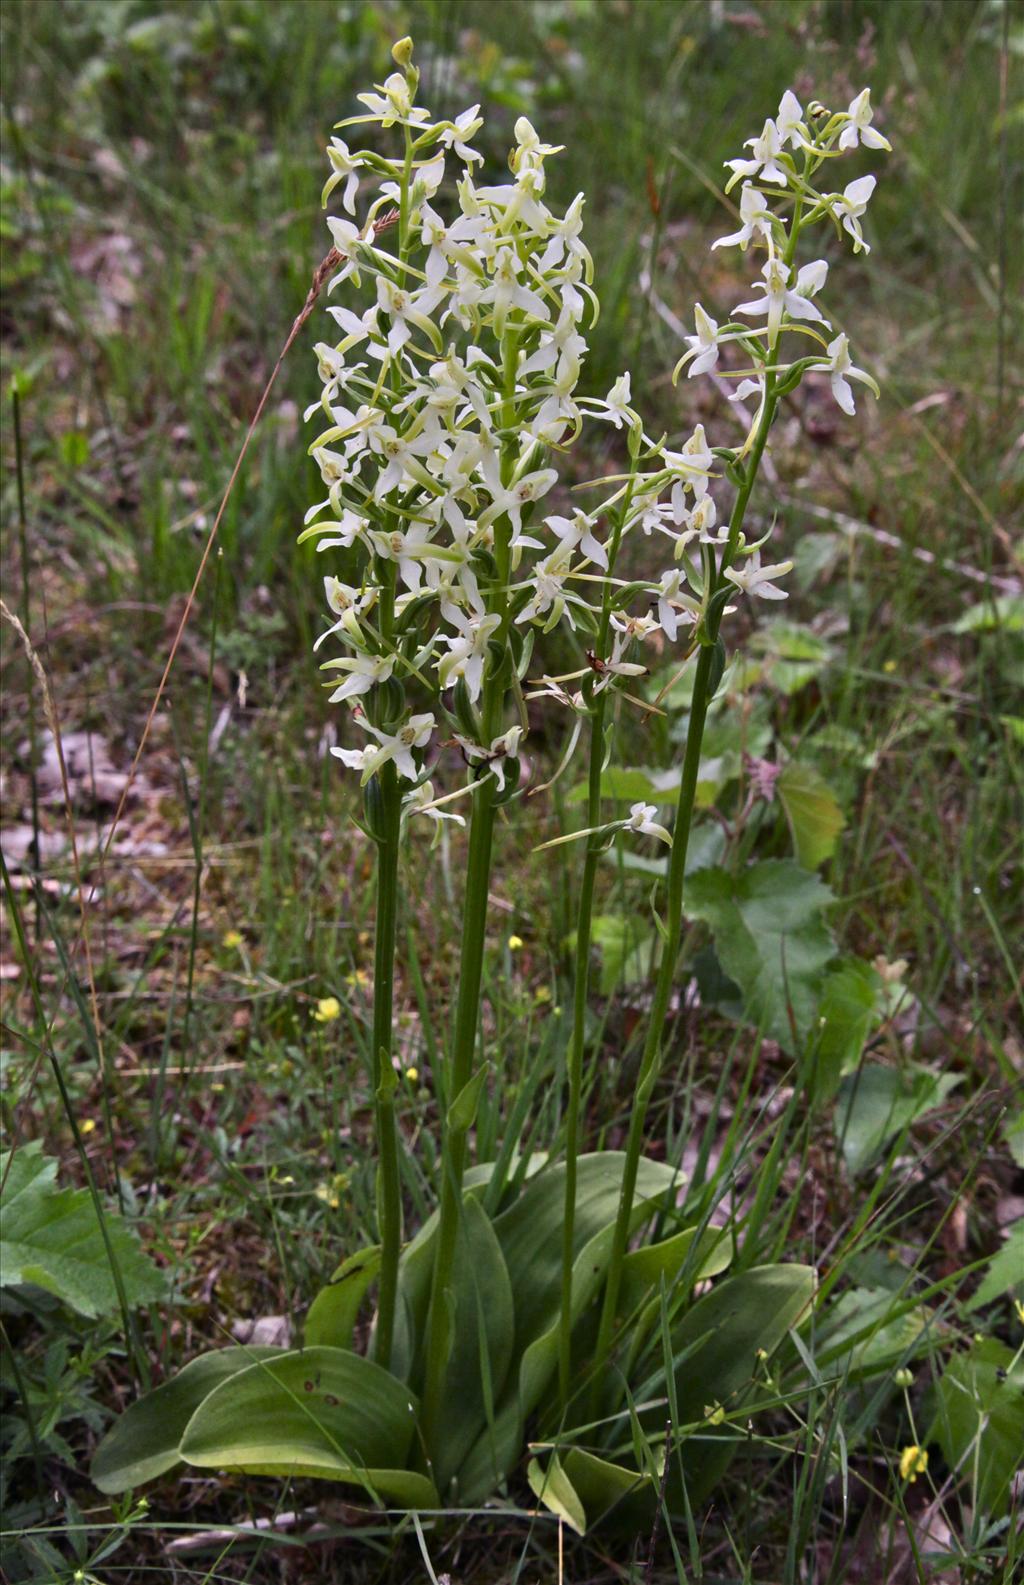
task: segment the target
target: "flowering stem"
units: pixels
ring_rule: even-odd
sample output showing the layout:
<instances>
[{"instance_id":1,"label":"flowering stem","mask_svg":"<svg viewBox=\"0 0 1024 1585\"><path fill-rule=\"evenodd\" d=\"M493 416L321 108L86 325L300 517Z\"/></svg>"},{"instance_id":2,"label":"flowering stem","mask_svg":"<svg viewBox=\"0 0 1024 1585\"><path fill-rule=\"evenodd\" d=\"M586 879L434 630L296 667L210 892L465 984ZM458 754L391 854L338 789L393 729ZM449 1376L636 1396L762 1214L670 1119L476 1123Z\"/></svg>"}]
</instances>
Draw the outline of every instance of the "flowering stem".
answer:
<instances>
[{"instance_id":1,"label":"flowering stem","mask_svg":"<svg viewBox=\"0 0 1024 1585\"><path fill-rule=\"evenodd\" d=\"M376 829L377 857L377 905L376 914L372 1064L376 1129L379 1153L377 1196L381 1259L374 1357L385 1369L390 1366L402 1230L401 1187L397 1130L394 1101L396 1082L392 1061L394 969L398 902L398 865L401 812L401 798L395 766L388 762L379 771L380 807Z\"/></svg>"},{"instance_id":2,"label":"flowering stem","mask_svg":"<svg viewBox=\"0 0 1024 1585\"><path fill-rule=\"evenodd\" d=\"M661 1068L663 1037L670 1004L681 937L685 869L707 712L712 692L712 670L722 611L721 605L716 603L708 620L697 663L668 874L666 913L662 953L631 1112L622 1184L593 1365L593 1396L597 1397L604 1374L613 1334L647 1110ZM728 539L711 595L722 588L725 571L735 553L746 512L777 405L773 374L766 375L765 404L730 519Z\"/></svg>"},{"instance_id":3,"label":"flowering stem","mask_svg":"<svg viewBox=\"0 0 1024 1585\"><path fill-rule=\"evenodd\" d=\"M493 803L494 779L487 775L474 797L471 817L455 1029L446 1093L449 1116L444 1122L441 1199L430 1300L421 1423L424 1442L429 1454L441 1410L451 1342L449 1290L454 1266L461 1205L462 1184L468 1141L468 1127L452 1127L450 1107L471 1078L476 1043L495 811Z\"/></svg>"},{"instance_id":4,"label":"flowering stem","mask_svg":"<svg viewBox=\"0 0 1024 1585\"><path fill-rule=\"evenodd\" d=\"M563 1414L568 1404L571 1371L572 1289L576 1193L582 1099L584 1047L589 984L593 899L598 861L606 844L595 845L594 837L587 841L580 887L574 960L574 999L572 1036L568 1059L568 1091L566 1121L566 1163L562 1239L562 1261L559 1341L559 1402ZM601 825L601 784L605 750L605 716L608 692L602 691L593 705L589 748L587 828ZM613 587L612 575L633 491L633 472L610 539L597 648L602 657L607 643Z\"/></svg>"}]
</instances>

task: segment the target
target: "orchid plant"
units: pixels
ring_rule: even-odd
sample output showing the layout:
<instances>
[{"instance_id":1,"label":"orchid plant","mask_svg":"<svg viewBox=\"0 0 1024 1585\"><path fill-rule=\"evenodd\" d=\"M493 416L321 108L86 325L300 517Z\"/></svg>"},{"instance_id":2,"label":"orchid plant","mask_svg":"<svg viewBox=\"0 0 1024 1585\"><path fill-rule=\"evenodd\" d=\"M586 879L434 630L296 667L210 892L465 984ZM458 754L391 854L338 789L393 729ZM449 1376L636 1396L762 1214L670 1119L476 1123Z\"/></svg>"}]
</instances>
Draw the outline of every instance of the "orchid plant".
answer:
<instances>
[{"instance_id":1,"label":"orchid plant","mask_svg":"<svg viewBox=\"0 0 1024 1585\"><path fill-rule=\"evenodd\" d=\"M714 243L762 261L752 293L721 325L700 305L676 376L720 372L755 409L741 445L714 446L701 426L673 447L647 433L625 372L603 400L579 393L589 330L599 313L579 194L562 214L547 205L545 163L558 153L521 117L504 181L483 180L478 106L439 122L417 100L418 74L406 39L394 47L395 70L337 130L376 127L399 145L393 157L332 138L324 203L340 188L342 214L331 219L335 336L315 347L323 393L306 415L324 424L310 448L326 488L301 532L324 558L328 623L316 643L332 700L345 710L344 744L331 750L363 787L363 829L378 851L371 1078L378 1159L377 1242L351 1254L311 1307L303 1350L228 1349L201 1358L129 1410L100 1447L93 1472L104 1491L129 1488L178 1464L331 1477L402 1509L482 1501L516 1470L533 1419L552 1453L528 1470L535 1491L578 1527L623 1507L652 1506L664 1484L664 1414L626 1412L638 1379L646 1400L671 1404L683 1503L715 1479L723 1458L684 1434L705 1421L707 1402L739 1406L751 1386L755 1347L765 1359L810 1306L815 1274L803 1266L754 1267L695 1296L697 1282L726 1272L733 1248L728 1231L680 1223L678 1169L644 1157L646 1115L660 1070L682 931L684 876L705 719L725 667L720 625L742 595L779 601L791 561L762 562L766 539L747 539L746 515L779 404L809 372L826 373L841 409L854 412L851 379L876 389L820 306L829 263L800 255L812 226L829 224L866 254L861 222L876 179L868 174L836 190L827 180L845 153L889 147L874 127L867 89L842 113L800 104L791 92L731 166L727 191L741 183L738 230ZM523 795L527 700L568 711L571 728L560 772L585 740L589 761L587 823L553 842L583 841L563 1155L471 1163L474 1122L489 1070L477 1054L489 889L498 811ZM404 1240L393 1008L400 856L409 821L468 825L461 947L452 1038L437 1084L443 1114L438 1209L409 1243ZM601 855L617 839L650 838L669 849L661 950L624 1151L579 1154L595 878ZM619 707L641 706L646 646L656 633L695 673L678 802L672 829L643 801L613 821L602 818L602 780ZM627 471L592 487L587 510L551 511L563 457L586 424L611 424L627 441ZM534 647L561 624L586 657L576 672L552 676L533 664ZM658 554L652 575L628 582L617 574L623 542L638 535ZM357 1315L372 1288L377 1302L367 1354L354 1349ZM656 1331L665 1350L656 1370L644 1352ZM615 1435L630 1422L633 1454L624 1461ZM660 1233L628 1247L658 1210ZM583 1426L604 1452L586 1451L573 1429Z\"/></svg>"}]
</instances>

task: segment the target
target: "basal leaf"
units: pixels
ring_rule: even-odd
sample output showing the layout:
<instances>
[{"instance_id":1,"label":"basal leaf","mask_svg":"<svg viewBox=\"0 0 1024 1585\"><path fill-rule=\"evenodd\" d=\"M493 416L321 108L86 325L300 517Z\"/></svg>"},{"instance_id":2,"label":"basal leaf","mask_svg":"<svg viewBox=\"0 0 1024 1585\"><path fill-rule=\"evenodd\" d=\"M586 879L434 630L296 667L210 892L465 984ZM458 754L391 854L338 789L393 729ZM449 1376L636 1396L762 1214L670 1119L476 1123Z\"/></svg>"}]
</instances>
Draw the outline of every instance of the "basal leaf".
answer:
<instances>
[{"instance_id":1,"label":"basal leaf","mask_svg":"<svg viewBox=\"0 0 1024 1585\"><path fill-rule=\"evenodd\" d=\"M205 1398L223 1382L260 1360L281 1356L281 1349L261 1347L230 1347L194 1359L175 1376L129 1406L101 1441L92 1460L91 1477L102 1492L113 1495L142 1485L168 1471L180 1462L179 1444L190 1419Z\"/></svg>"},{"instance_id":2,"label":"basal leaf","mask_svg":"<svg viewBox=\"0 0 1024 1585\"><path fill-rule=\"evenodd\" d=\"M566 1474L583 1504L588 1526L594 1526L610 1518L614 1523L635 1534L648 1532L653 1519L657 1492L652 1476L599 1457L584 1448L569 1447L562 1452L561 1459Z\"/></svg>"},{"instance_id":3,"label":"basal leaf","mask_svg":"<svg viewBox=\"0 0 1024 1585\"><path fill-rule=\"evenodd\" d=\"M791 759L776 779L776 791L788 822L797 859L806 869L815 870L834 853L839 834L845 825L845 818L835 794L815 767Z\"/></svg>"},{"instance_id":4,"label":"basal leaf","mask_svg":"<svg viewBox=\"0 0 1024 1585\"><path fill-rule=\"evenodd\" d=\"M713 930L717 955L724 973L741 988L747 1020L791 1052L794 1048L793 1027L800 1042L815 1028L826 966L834 955L834 943L823 915L833 901L832 893L819 879L791 861L766 860L733 875L721 868L700 871L686 884L685 905L688 916L705 920Z\"/></svg>"},{"instance_id":5,"label":"basal leaf","mask_svg":"<svg viewBox=\"0 0 1024 1585\"><path fill-rule=\"evenodd\" d=\"M304 1331L306 1347L322 1345L350 1349L355 1325L362 1300L376 1277L381 1265L381 1246L369 1246L353 1254L337 1269L329 1284L315 1298L307 1315Z\"/></svg>"},{"instance_id":6,"label":"basal leaf","mask_svg":"<svg viewBox=\"0 0 1024 1585\"><path fill-rule=\"evenodd\" d=\"M31 1283L50 1293L89 1319L116 1311L120 1302L103 1233L90 1192L86 1189L56 1188L57 1163L43 1156L40 1141L34 1141L11 1152L0 1153L0 1177L4 1182L3 1220L0 1235L0 1287ZM143 1251L135 1233L114 1210L105 1210L106 1230L131 1307L166 1298L167 1281Z\"/></svg>"},{"instance_id":7,"label":"basal leaf","mask_svg":"<svg viewBox=\"0 0 1024 1585\"><path fill-rule=\"evenodd\" d=\"M751 1389L763 1357L770 1357L812 1303L816 1282L814 1270L803 1265L760 1266L726 1279L697 1301L671 1330L674 1356L680 1361L675 1370L675 1396L680 1421L674 1435L686 1437L678 1451L691 1501L699 1501L723 1474L736 1445L737 1432L726 1426L719 1432L714 1425L718 1411L730 1413L742 1405ZM661 1410L657 1416L644 1417L650 1431L657 1433L664 1427ZM673 1460L670 1484L678 1480L678 1463ZM683 1426L697 1427L686 1435Z\"/></svg>"},{"instance_id":8,"label":"basal leaf","mask_svg":"<svg viewBox=\"0 0 1024 1585\"><path fill-rule=\"evenodd\" d=\"M467 1196L463 1203L454 1270L454 1333L447 1372L444 1410L431 1452L437 1486L442 1493L476 1438L486 1438L512 1363L515 1326L513 1291L494 1227L476 1200Z\"/></svg>"},{"instance_id":9,"label":"basal leaf","mask_svg":"<svg viewBox=\"0 0 1024 1585\"><path fill-rule=\"evenodd\" d=\"M579 1535L584 1535L586 1527L586 1517L582 1503L557 1455L552 1454L544 1466L538 1458L530 1459L527 1471L528 1483L540 1503L562 1520Z\"/></svg>"},{"instance_id":10,"label":"basal leaf","mask_svg":"<svg viewBox=\"0 0 1024 1585\"><path fill-rule=\"evenodd\" d=\"M181 1458L194 1467L230 1470L278 1477L311 1476L359 1486L371 1497L403 1506L437 1506L437 1494L429 1480L404 1469L412 1439L417 1405L404 1384L372 1362L346 1350L318 1347L284 1353L272 1361L256 1363L225 1381L206 1397L187 1424L180 1446Z\"/></svg>"}]
</instances>

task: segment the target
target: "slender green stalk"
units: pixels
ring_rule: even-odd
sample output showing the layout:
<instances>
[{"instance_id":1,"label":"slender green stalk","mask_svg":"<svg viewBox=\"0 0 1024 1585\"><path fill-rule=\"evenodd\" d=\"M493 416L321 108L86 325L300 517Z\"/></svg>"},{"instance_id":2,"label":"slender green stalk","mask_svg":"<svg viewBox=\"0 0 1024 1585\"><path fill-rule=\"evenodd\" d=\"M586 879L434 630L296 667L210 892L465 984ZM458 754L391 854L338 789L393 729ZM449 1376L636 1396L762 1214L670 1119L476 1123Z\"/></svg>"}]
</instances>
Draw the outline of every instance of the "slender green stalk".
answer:
<instances>
[{"instance_id":1,"label":"slender green stalk","mask_svg":"<svg viewBox=\"0 0 1024 1585\"><path fill-rule=\"evenodd\" d=\"M472 1077L477 1035L495 816L496 780L485 772L474 794L469 824L469 844L454 1037L446 1091L449 1114L443 1124L441 1201L428 1315L424 1386L421 1409L421 1431L429 1454L441 1408L451 1341L451 1308L448 1299L454 1266L470 1123L461 1119L453 1126L451 1109ZM501 419L510 436L502 445L501 470L503 484L509 484L515 464L518 443L512 432L519 338L514 327L509 327L502 339L505 397ZM501 624L495 639L508 656L511 523L501 518L495 525L494 551L497 575L492 593ZM482 741L489 744L499 732L506 698L505 663L490 667L484 686L481 715Z\"/></svg>"},{"instance_id":2,"label":"slender green stalk","mask_svg":"<svg viewBox=\"0 0 1024 1585\"><path fill-rule=\"evenodd\" d=\"M721 601L713 603L698 657L669 867L663 947L631 1112L622 1184L596 1347L593 1374L595 1395L599 1389L612 1340L648 1105L660 1072L664 1031L670 1004L681 937L685 869L707 712L712 692L713 665L722 609ZM730 519L729 535L711 597L722 587L724 573L736 551L747 508L777 405L774 376L768 373L762 414Z\"/></svg>"},{"instance_id":3,"label":"slender green stalk","mask_svg":"<svg viewBox=\"0 0 1024 1585\"><path fill-rule=\"evenodd\" d=\"M21 621L26 632L30 632L30 576L24 478L24 463L19 386L16 376L11 383L11 395L15 453L21 583ZM39 804L37 772L38 762L37 733L33 680L30 675L26 692L29 746L33 870L38 884L41 864ZM39 893L37 888L34 895L35 937L39 941L41 933Z\"/></svg>"},{"instance_id":4,"label":"slender green stalk","mask_svg":"<svg viewBox=\"0 0 1024 1585\"><path fill-rule=\"evenodd\" d=\"M394 1098L396 1083L392 1062L392 1044L395 954L398 908L398 867L401 815L401 797L395 765L389 762L379 769L379 805L374 830L377 847L377 875L372 1064L376 1128L379 1154L377 1199L379 1231L382 1251L373 1357L384 1367L389 1368L392 1349L402 1231L401 1181Z\"/></svg>"},{"instance_id":5,"label":"slender green stalk","mask_svg":"<svg viewBox=\"0 0 1024 1585\"><path fill-rule=\"evenodd\" d=\"M563 1414L568 1404L571 1371L572 1293L577 1172L581 1126L583 1067L591 950L593 897L598 862L605 845L592 836L587 842L578 902L574 970L573 1030L568 1059L568 1085L565 1158L566 1165L562 1235L562 1257L559 1344L559 1400ZM600 693L592 707L589 753L588 790L586 826L593 829L601 823L601 783L605 749L605 726L607 691ZM631 482L610 539L608 574L605 580L597 647L601 655L605 651L610 620L612 592L611 579L632 494Z\"/></svg>"},{"instance_id":6,"label":"slender green stalk","mask_svg":"<svg viewBox=\"0 0 1024 1585\"><path fill-rule=\"evenodd\" d=\"M495 810L493 777L486 776L474 796L471 818L455 1029L447 1089L449 1116L444 1123L441 1200L430 1300L421 1424L425 1445L430 1449L441 1408L451 1343L449 1293L454 1266L461 1207L462 1185L468 1141L468 1128L452 1126L450 1108L471 1079L476 1045Z\"/></svg>"},{"instance_id":7,"label":"slender green stalk","mask_svg":"<svg viewBox=\"0 0 1024 1585\"><path fill-rule=\"evenodd\" d=\"M574 997L572 1038L568 1058L568 1092L566 1122L565 1188L562 1236L562 1266L559 1347L559 1399L563 1412L567 1406L570 1389L575 1206L581 1117L585 1033L588 996L594 886L601 849L590 838L587 842L579 893L574 964ZM587 827L599 825L605 706L605 694L598 698L592 722L588 786Z\"/></svg>"}]
</instances>

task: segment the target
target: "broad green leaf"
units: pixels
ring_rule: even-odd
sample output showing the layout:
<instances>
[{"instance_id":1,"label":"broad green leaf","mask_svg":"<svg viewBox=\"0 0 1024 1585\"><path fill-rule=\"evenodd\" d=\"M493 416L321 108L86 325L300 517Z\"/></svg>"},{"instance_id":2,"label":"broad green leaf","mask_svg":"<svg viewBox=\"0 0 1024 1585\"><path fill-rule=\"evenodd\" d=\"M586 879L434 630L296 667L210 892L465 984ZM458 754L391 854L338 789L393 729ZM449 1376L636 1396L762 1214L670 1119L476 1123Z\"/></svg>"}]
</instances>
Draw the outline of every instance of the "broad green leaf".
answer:
<instances>
[{"instance_id":1,"label":"broad green leaf","mask_svg":"<svg viewBox=\"0 0 1024 1585\"><path fill-rule=\"evenodd\" d=\"M970 1491L970 1505L989 1515L1002 1515L1009 1507L1010 1480L1020 1467L1024 1450L1024 1358L996 1339L985 1338L951 1360L937 1385L935 1414L927 1439L937 1441L950 1468L956 1469L965 1488Z\"/></svg>"},{"instance_id":2,"label":"broad green leaf","mask_svg":"<svg viewBox=\"0 0 1024 1585\"><path fill-rule=\"evenodd\" d=\"M707 1228L702 1232L695 1226L683 1230L672 1237L653 1244L644 1244L627 1254L623 1262L620 1308L623 1315L630 1315L652 1290L658 1291L663 1277L669 1291L681 1272L687 1269L687 1287L721 1273L728 1268L733 1256L733 1239L729 1229Z\"/></svg>"},{"instance_id":3,"label":"broad green leaf","mask_svg":"<svg viewBox=\"0 0 1024 1585\"><path fill-rule=\"evenodd\" d=\"M969 1312L1008 1296L1024 1300L1024 1217L1010 1225L1006 1241L1002 1247L993 1257L978 1289L964 1308Z\"/></svg>"},{"instance_id":4,"label":"broad green leaf","mask_svg":"<svg viewBox=\"0 0 1024 1585\"><path fill-rule=\"evenodd\" d=\"M522 1451L524 1419L538 1406L557 1366L561 1283L561 1233L564 1205L565 1163L557 1163L528 1184L517 1202L495 1222L515 1298L516 1332L513 1358L519 1361L518 1379L512 1379L493 1428L477 1441L458 1473L462 1500L470 1504L483 1501L500 1479L510 1473ZM578 1163L571 1308L575 1322L598 1288L609 1256L625 1157L622 1152L603 1152L581 1157ZM633 1226L643 1219L646 1206L683 1181L681 1174L666 1165L642 1159L639 1164Z\"/></svg>"},{"instance_id":5,"label":"broad green leaf","mask_svg":"<svg viewBox=\"0 0 1024 1585\"><path fill-rule=\"evenodd\" d=\"M261 1347L230 1347L194 1359L170 1380L131 1404L102 1439L91 1463L91 1478L103 1493L115 1494L140 1486L174 1468L180 1461L179 1444L190 1419L205 1398L220 1384L260 1360L281 1356L281 1349Z\"/></svg>"},{"instance_id":6,"label":"broad green leaf","mask_svg":"<svg viewBox=\"0 0 1024 1585\"><path fill-rule=\"evenodd\" d=\"M763 1356L770 1357L807 1312L815 1293L816 1277L812 1268L795 1264L758 1267L726 1279L697 1301L672 1329L672 1346L679 1363L675 1370L675 1391L679 1422L673 1434L683 1438L679 1453L691 1501L700 1501L722 1475L730 1460L740 1433L725 1426L720 1433L714 1426L718 1412L732 1413L746 1401ZM664 1411L642 1417L649 1431L656 1434L663 1430ZM674 1455L670 1468L670 1491L678 1481L678 1464ZM684 1427L698 1428L686 1435Z\"/></svg>"},{"instance_id":7,"label":"broad green leaf","mask_svg":"<svg viewBox=\"0 0 1024 1585\"><path fill-rule=\"evenodd\" d=\"M404 1469L412 1439L417 1406L407 1387L371 1361L345 1350L317 1347L281 1354L273 1361L256 1363L225 1381L206 1397L187 1424L180 1446L181 1457L192 1466L287 1478L302 1476L330 1479L362 1487L370 1496L405 1506L437 1506L437 1494L429 1480Z\"/></svg>"},{"instance_id":8,"label":"broad green leaf","mask_svg":"<svg viewBox=\"0 0 1024 1585\"><path fill-rule=\"evenodd\" d=\"M584 1506L588 1526L594 1526L609 1518L617 1525L628 1529L634 1534L647 1533L653 1520L657 1490L652 1476L599 1457L585 1449L570 1447L560 1454L565 1471Z\"/></svg>"},{"instance_id":9,"label":"broad green leaf","mask_svg":"<svg viewBox=\"0 0 1024 1585\"><path fill-rule=\"evenodd\" d=\"M834 853L838 837L845 824L845 818L834 792L814 766L791 760L780 773L776 782L776 791L788 821L798 862L807 869L815 870Z\"/></svg>"},{"instance_id":10,"label":"broad green leaf","mask_svg":"<svg viewBox=\"0 0 1024 1585\"><path fill-rule=\"evenodd\" d=\"M809 628L782 618L767 622L752 638L752 648L765 656L765 675L772 687L786 695L793 695L821 674L832 658L832 650L828 643Z\"/></svg>"},{"instance_id":11,"label":"broad green leaf","mask_svg":"<svg viewBox=\"0 0 1024 1585\"><path fill-rule=\"evenodd\" d=\"M834 943L823 914L833 901L832 893L819 879L791 861L766 860L734 876L720 868L699 871L688 881L684 903L688 916L706 921L714 933L716 953L725 974L741 988L747 1019L789 1051L794 1051L793 1024L801 1042L815 1026L826 966L834 955Z\"/></svg>"},{"instance_id":12,"label":"broad green leaf","mask_svg":"<svg viewBox=\"0 0 1024 1585\"><path fill-rule=\"evenodd\" d=\"M40 1141L34 1141L11 1152L0 1153L0 1180L4 1181L2 1230L0 1234L0 1286L31 1284L44 1289L87 1318L116 1312L120 1303L101 1226L91 1194L87 1189L56 1188L57 1163L43 1156ZM166 1279L143 1252L136 1234L114 1210L105 1210L106 1229L129 1304L133 1307L167 1297Z\"/></svg>"},{"instance_id":13,"label":"broad green leaf","mask_svg":"<svg viewBox=\"0 0 1024 1585\"><path fill-rule=\"evenodd\" d=\"M584 1535L586 1528L586 1517L581 1500L561 1464L557 1455L552 1454L544 1466L538 1458L530 1459L527 1471L528 1483L539 1502L567 1524L579 1535Z\"/></svg>"},{"instance_id":14,"label":"broad green leaf","mask_svg":"<svg viewBox=\"0 0 1024 1585\"><path fill-rule=\"evenodd\" d=\"M322 1345L340 1348L351 1348L353 1332L362 1300L379 1272L381 1261L380 1245L363 1248L347 1259L335 1272L330 1283L314 1299L305 1321L304 1338L307 1347Z\"/></svg>"},{"instance_id":15,"label":"broad green leaf","mask_svg":"<svg viewBox=\"0 0 1024 1585\"><path fill-rule=\"evenodd\" d=\"M962 1076L937 1073L926 1067L908 1063L902 1070L871 1062L843 1080L838 1100L835 1127L847 1167L851 1174L859 1174L879 1156L892 1137L942 1103L951 1091L962 1082Z\"/></svg>"},{"instance_id":16,"label":"broad green leaf","mask_svg":"<svg viewBox=\"0 0 1024 1585\"><path fill-rule=\"evenodd\" d=\"M818 1100L827 1100L834 1096L843 1076L858 1065L868 1039L880 1018L878 1005L881 983L876 971L866 962L851 957L828 972L824 982L819 1011L820 1024L815 1044L814 1096Z\"/></svg>"},{"instance_id":17,"label":"broad green leaf","mask_svg":"<svg viewBox=\"0 0 1024 1585\"><path fill-rule=\"evenodd\" d=\"M446 1380L445 1400L435 1446L431 1448L436 1483L442 1494L475 1440L488 1437L488 1424L499 1402L512 1363L515 1326L513 1291L494 1227L475 1198L464 1199L456 1252L453 1295L454 1328Z\"/></svg>"},{"instance_id":18,"label":"broad green leaf","mask_svg":"<svg viewBox=\"0 0 1024 1585\"><path fill-rule=\"evenodd\" d=\"M896 1366L913 1356L934 1334L932 1312L921 1304L907 1311L902 1299L890 1289L859 1287L845 1292L829 1307L826 1316L819 1323L816 1338L816 1361L823 1367L827 1365L830 1375L842 1370L852 1380L873 1376Z\"/></svg>"},{"instance_id":19,"label":"broad green leaf","mask_svg":"<svg viewBox=\"0 0 1024 1585\"><path fill-rule=\"evenodd\" d=\"M557 1317L561 1288L561 1234L564 1205L564 1163L559 1163L532 1181L511 1208L494 1223L516 1299L516 1349L517 1355ZM625 1153L608 1151L581 1156L578 1163L573 1247L575 1260L588 1242L616 1219ZM637 1177L636 1203L658 1199L674 1186L681 1187L684 1179L673 1167L641 1158Z\"/></svg>"}]
</instances>

